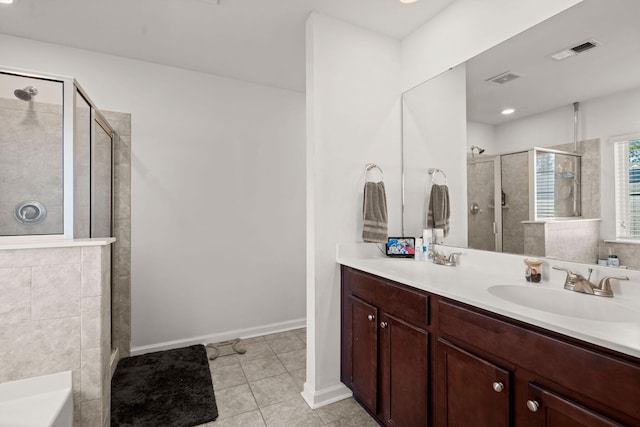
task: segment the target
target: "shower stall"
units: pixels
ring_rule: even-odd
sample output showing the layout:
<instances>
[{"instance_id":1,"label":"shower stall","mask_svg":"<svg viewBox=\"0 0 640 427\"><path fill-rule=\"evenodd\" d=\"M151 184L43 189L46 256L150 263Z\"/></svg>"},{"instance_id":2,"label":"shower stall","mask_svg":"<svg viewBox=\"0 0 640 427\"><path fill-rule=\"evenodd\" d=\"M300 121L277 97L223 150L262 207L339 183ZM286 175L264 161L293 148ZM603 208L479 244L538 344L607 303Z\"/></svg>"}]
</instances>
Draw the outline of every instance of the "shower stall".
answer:
<instances>
[{"instance_id":1,"label":"shower stall","mask_svg":"<svg viewBox=\"0 0 640 427\"><path fill-rule=\"evenodd\" d=\"M0 236L54 236L68 238L112 237L113 146L116 134L75 79L2 68L0 74Z\"/></svg>"},{"instance_id":2,"label":"shower stall","mask_svg":"<svg viewBox=\"0 0 640 427\"><path fill-rule=\"evenodd\" d=\"M581 217L581 154L549 149L534 148L526 151L490 156L472 156L467 159L468 235L468 243L470 248L520 254L531 253L526 244L536 239L527 239L527 225L552 220L562 220L577 219Z\"/></svg>"}]
</instances>

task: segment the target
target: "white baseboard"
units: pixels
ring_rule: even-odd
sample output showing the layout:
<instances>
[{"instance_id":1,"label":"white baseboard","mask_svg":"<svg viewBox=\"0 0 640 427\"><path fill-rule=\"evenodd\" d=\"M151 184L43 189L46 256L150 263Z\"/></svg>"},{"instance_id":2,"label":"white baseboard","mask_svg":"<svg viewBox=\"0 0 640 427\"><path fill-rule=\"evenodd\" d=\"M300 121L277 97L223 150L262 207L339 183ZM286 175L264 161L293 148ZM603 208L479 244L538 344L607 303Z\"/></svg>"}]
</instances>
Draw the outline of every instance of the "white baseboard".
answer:
<instances>
[{"instance_id":1,"label":"white baseboard","mask_svg":"<svg viewBox=\"0 0 640 427\"><path fill-rule=\"evenodd\" d=\"M237 338L247 338L298 329L306 326L306 318L302 318L289 321L243 329L230 331L203 336L193 337L137 347L132 347L131 352L132 356L153 352L166 350L183 347L191 345L212 343L225 341Z\"/></svg>"},{"instance_id":2,"label":"white baseboard","mask_svg":"<svg viewBox=\"0 0 640 427\"><path fill-rule=\"evenodd\" d=\"M321 390L312 390L308 383L305 382L303 391L301 394L304 399L312 409L316 409L344 399L352 397L352 391L343 384L339 383L333 386L325 388Z\"/></svg>"}]
</instances>

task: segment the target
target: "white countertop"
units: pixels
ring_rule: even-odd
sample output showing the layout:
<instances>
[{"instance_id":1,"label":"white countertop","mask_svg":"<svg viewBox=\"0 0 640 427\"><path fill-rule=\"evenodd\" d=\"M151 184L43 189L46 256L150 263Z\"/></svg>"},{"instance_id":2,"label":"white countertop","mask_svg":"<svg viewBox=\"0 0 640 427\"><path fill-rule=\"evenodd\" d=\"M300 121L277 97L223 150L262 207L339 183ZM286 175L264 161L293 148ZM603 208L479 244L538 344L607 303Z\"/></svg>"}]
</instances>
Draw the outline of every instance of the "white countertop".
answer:
<instances>
[{"instance_id":1,"label":"white countertop","mask_svg":"<svg viewBox=\"0 0 640 427\"><path fill-rule=\"evenodd\" d=\"M455 251L463 252L458 266L452 267L433 264L429 261L420 261L409 259L386 258L374 244L339 244L337 259L338 263L444 297L543 328L629 355L640 358L640 272L550 260L542 258L544 270L543 281L535 284L526 282L524 278L525 266L523 256L477 251L468 249L440 248L445 254ZM549 294L557 290L562 300L577 307L584 303L597 304L597 318L606 320L593 320L539 310L515 303L497 296L489 291L490 287L498 285L546 288ZM550 269L552 265L570 269L585 276L589 267L594 269L591 281L595 282L603 276L627 276L632 280L622 282L612 281L614 298L597 297L563 289L565 272ZM632 320L612 321L607 319L617 319L620 312L631 310Z\"/></svg>"}]
</instances>

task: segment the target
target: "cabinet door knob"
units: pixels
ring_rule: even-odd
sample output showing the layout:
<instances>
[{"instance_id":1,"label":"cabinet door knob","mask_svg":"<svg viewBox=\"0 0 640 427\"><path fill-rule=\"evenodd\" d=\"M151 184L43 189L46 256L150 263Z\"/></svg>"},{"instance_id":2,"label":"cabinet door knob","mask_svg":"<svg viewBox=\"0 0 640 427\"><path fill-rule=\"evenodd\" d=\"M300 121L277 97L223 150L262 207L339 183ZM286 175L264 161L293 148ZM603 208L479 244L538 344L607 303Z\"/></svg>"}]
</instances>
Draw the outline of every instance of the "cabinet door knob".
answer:
<instances>
[{"instance_id":1,"label":"cabinet door knob","mask_svg":"<svg viewBox=\"0 0 640 427\"><path fill-rule=\"evenodd\" d=\"M384 329L385 328L388 326L388 323L383 321L384 322L380 322L380 327Z\"/></svg>"},{"instance_id":2,"label":"cabinet door knob","mask_svg":"<svg viewBox=\"0 0 640 427\"><path fill-rule=\"evenodd\" d=\"M527 406L530 411L533 412L537 412L537 411L539 408L539 404L537 401L533 400L528 400L527 402Z\"/></svg>"},{"instance_id":3,"label":"cabinet door knob","mask_svg":"<svg viewBox=\"0 0 640 427\"><path fill-rule=\"evenodd\" d=\"M504 386L503 383L499 382L494 382L492 385L494 391L499 393L503 391L504 390Z\"/></svg>"},{"instance_id":4,"label":"cabinet door knob","mask_svg":"<svg viewBox=\"0 0 640 427\"><path fill-rule=\"evenodd\" d=\"M369 321L373 321L375 318L375 316L371 314L369 315L367 316L369 317L367 317Z\"/></svg>"}]
</instances>

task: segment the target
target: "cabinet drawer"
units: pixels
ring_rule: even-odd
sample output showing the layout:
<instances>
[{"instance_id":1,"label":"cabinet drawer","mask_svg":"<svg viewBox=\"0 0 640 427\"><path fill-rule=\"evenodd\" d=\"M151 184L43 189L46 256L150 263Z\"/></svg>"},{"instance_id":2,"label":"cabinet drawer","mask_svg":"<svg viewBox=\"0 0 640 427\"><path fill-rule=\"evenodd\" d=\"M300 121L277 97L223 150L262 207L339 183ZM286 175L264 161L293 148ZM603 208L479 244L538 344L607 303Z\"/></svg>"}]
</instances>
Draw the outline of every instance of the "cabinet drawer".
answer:
<instances>
[{"instance_id":1,"label":"cabinet drawer","mask_svg":"<svg viewBox=\"0 0 640 427\"><path fill-rule=\"evenodd\" d=\"M408 321L422 325L429 325L429 295L419 292L411 290L401 285L349 268L343 268L342 272L343 276L343 283L347 284L350 292L365 301L376 306L386 312Z\"/></svg>"},{"instance_id":2,"label":"cabinet drawer","mask_svg":"<svg viewBox=\"0 0 640 427\"><path fill-rule=\"evenodd\" d=\"M640 384L640 364L634 363L551 337L446 301L439 301L439 329L443 336L455 338L512 363L590 399L597 401L615 410L640 420L640 406L638 402L638 388Z\"/></svg>"}]
</instances>

